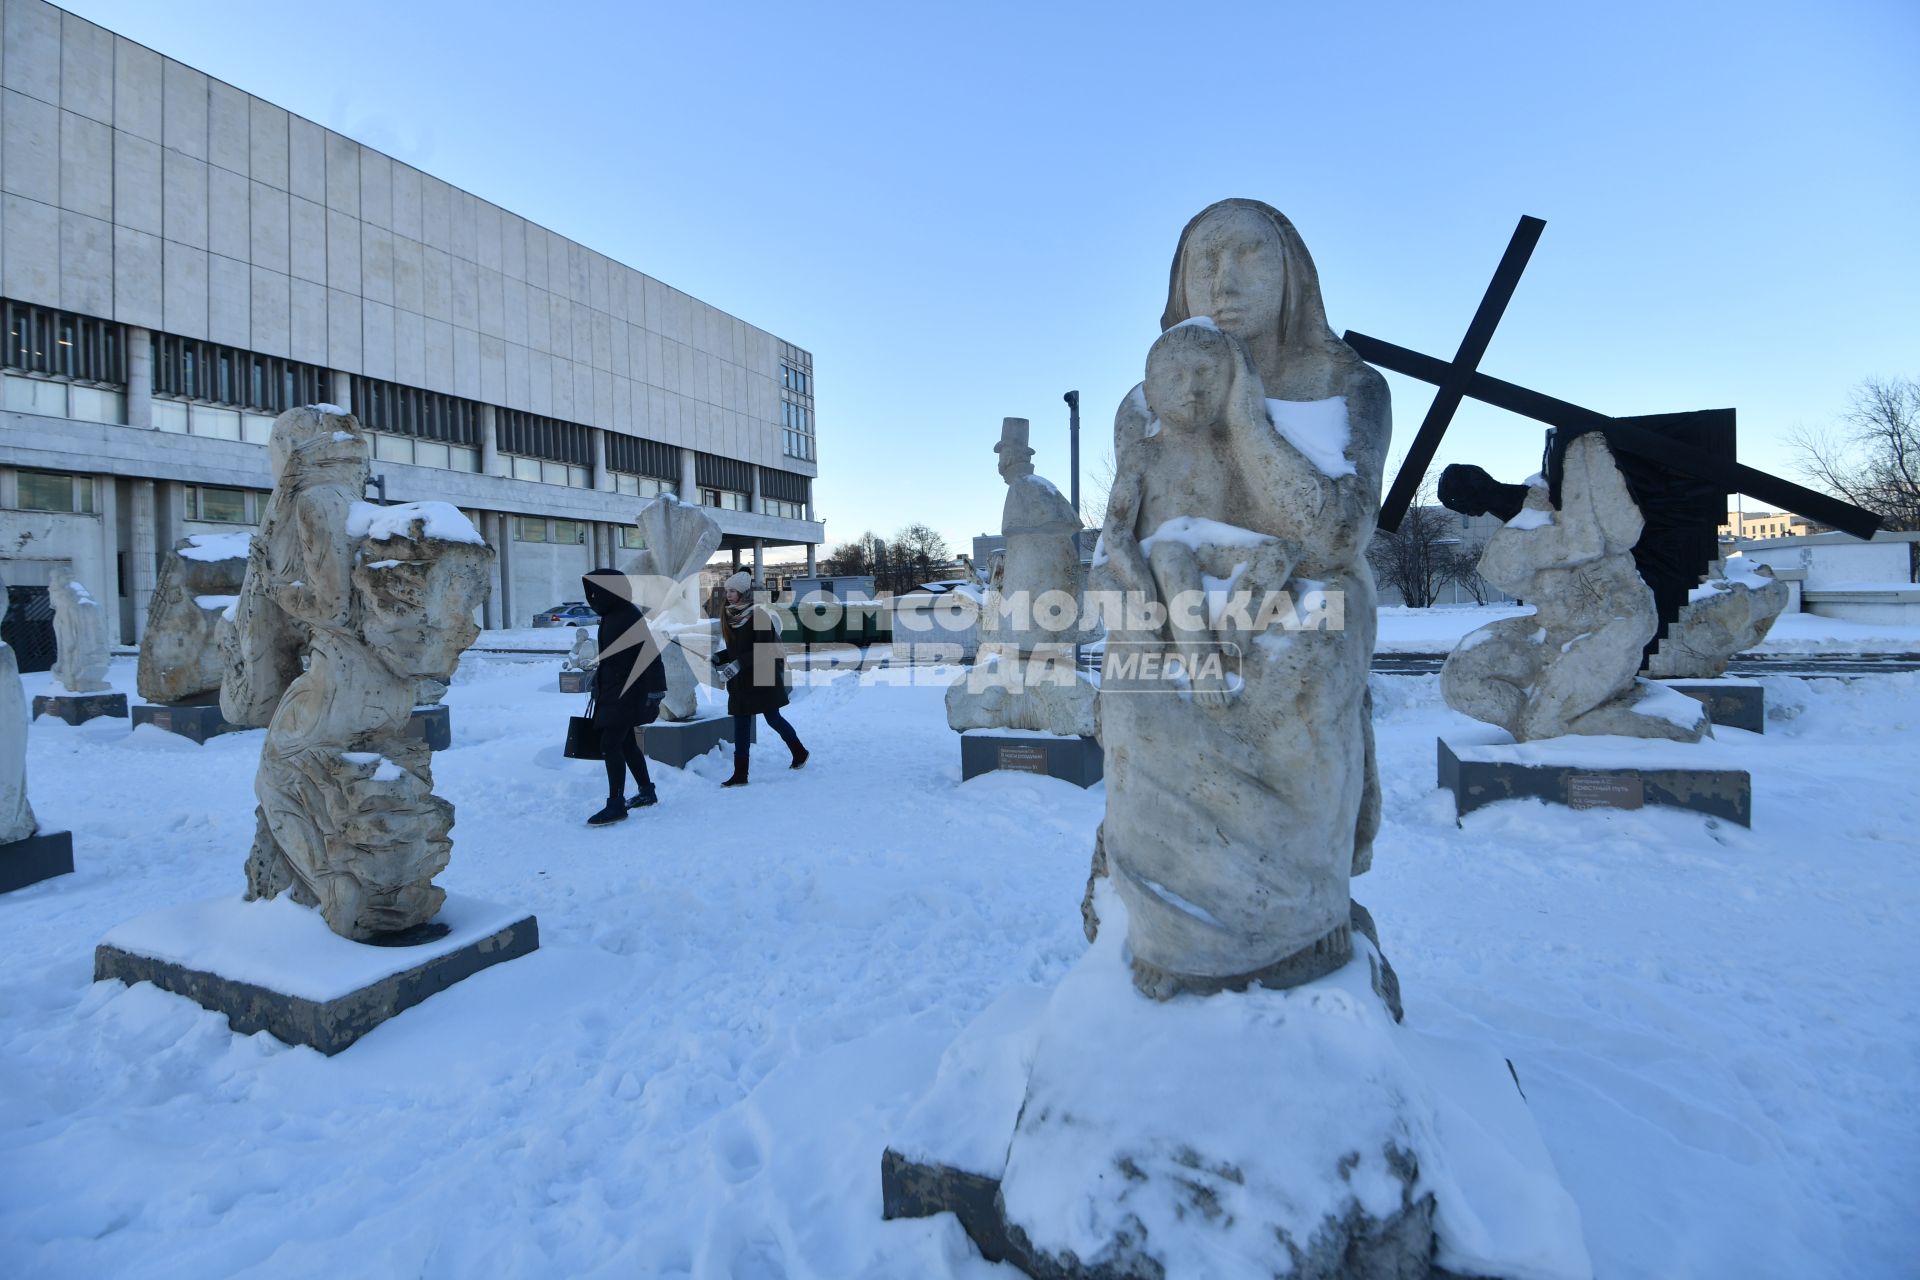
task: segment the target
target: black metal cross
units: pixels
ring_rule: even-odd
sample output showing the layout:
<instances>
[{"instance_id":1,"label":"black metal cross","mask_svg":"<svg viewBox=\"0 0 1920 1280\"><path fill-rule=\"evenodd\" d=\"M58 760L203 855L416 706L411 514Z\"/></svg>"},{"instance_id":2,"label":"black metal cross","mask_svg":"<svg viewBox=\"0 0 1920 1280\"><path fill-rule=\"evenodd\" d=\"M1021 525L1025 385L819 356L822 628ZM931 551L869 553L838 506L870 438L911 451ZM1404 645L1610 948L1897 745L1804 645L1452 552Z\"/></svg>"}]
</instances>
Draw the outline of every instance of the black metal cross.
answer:
<instances>
[{"instance_id":1,"label":"black metal cross","mask_svg":"<svg viewBox=\"0 0 1920 1280\"><path fill-rule=\"evenodd\" d=\"M1676 432L1650 430L1641 420L1615 418L1487 376L1476 369L1546 223L1540 219L1523 215L1453 360L1449 363L1351 330L1342 339L1369 363L1436 385L1436 395L1381 507L1378 527L1390 532L1398 528L1461 401L1469 397L1572 433L1604 427L1610 445L1684 476L1714 485L1726 493L1743 493L1863 539L1869 539L1880 524L1880 517L1850 504L1739 463L1730 448L1719 453L1685 443L1686 427L1694 420L1723 440L1730 432L1733 410L1702 411L1699 415L1662 415L1663 425Z\"/></svg>"}]
</instances>

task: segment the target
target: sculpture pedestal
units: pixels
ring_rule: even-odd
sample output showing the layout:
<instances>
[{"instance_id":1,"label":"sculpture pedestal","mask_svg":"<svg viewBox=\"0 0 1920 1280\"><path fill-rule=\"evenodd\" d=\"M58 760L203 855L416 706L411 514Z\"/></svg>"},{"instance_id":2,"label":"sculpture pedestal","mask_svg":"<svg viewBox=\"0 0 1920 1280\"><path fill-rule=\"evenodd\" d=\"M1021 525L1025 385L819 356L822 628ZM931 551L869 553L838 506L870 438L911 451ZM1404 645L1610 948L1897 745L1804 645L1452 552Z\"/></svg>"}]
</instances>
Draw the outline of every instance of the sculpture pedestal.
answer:
<instances>
[{"instance_id":1,"label":"sculpture pedestal","mask_svg":"<svg viewBox=\"0 0 1920 1280\"><path fill-rule=\"evenodd\" d=\"M575 670L561 670L558 677L558 690L562 693L576 694L586 692L590 689L591 674L585 671Z\"/></svg>"},{"instance_id":2,"label":"sculpture pedestal","mask_svg":"<svg viewBox=\"0 0 1920 1280\"><path fill-rule=\"evenodd\" d=\"M1086 789L1103 779L1104 753L1095 738L1022 730L998 729L969 729L961 733L962 781L993 771L1031 772L1059 778Z\"/></svg>"},{"instance_id":3,"label":"sculpture pedestal","mask_svg":"<svg viewBox=\"0 0 1920 1280\"><path fill-rule=\"evenodd\" d=\"M128 717L128 701L125 694L111 691L36 695L32 701L32 718L37 719L44 714L76 726L94 718L105 717Z\"/></svg>"},{"instance_id":4,"label":"sculpture pedestal","mask_svg":"<svg viewBox=\"0 0 1920 1280\"><path fill-rule=\"evenodd\" d=\"M1727 742L1709 739L1698 743L1676 743L1664 740L1574 735L1517 744L1503 731L1489 726L1450 734L1438 740L1438 783L1455 795L1457 818L1500 800L1533 798L1573 808L1639 809L1649 804L1684 809L1751 827L1751 785L1749 772L1737 765L1737 754Z\"/></svg>"},{"instance_id":5,"label":"sculpture pedestal","mask_svg":"<svg viewBox=\"0 0 1920 1280\"><path fill-rule=\"evenodd\" d=\"M416 706L411 714L405 732L407 736L423 740L431 751L446 750L451 744L450 709L443 704Z\"/></svg>"},{"instance_id":6,"label":"sculpture pedestal","mask_svg":"<svg viewBox=\"0 0 1920 1280\"><path fill-rule=\"evenodd\" d=\"M21 840L0 845L0 893L10 892L73 871L72 838L69 831L49 832L43 830Z\"/></svg>"},{"instance_id":7,"label":"sculpture pedestal","mask_svg":"<svg viewBox=\"0 0 1920 1280\"><path fill-rule=\"evenodd\" d=\"M1756 733L1765 733L1765 690L1759 681L1723 677L1703 680L1659 680L1659 684L1699 701L1705 706L1710 720L1715 726L1741 729Z\"/></svg>"},{"instance_id":8,"label":"sculpture pedestal","mask_svg":"<svg viewBox=\"0 0 1920 1280\"><path fill-rule=\"evenodd\" d=\"M186 737L197 743L204 743L212 737L225 733L242 731L246 726L232 724L223 717L219 703L135 704L131 710L132 728L149 725Z\"/></svg>"},{"instance_id":9,"label":"sculpture pedestal","mask_svg":"<svg viewBox=\"0 0 1920 1280\"><path fill-rule=\"evenodd\" d=\"M413 946L360 944L332 933L318 913L283 897L250 903L237 897L183 904L136 918L111 930L96 948L94 980L147 981L225 1016L238 1035L264 1031L289 1044L307 1045L329 1056L339 1052L384 1021L490 966L530 953L538 947L537 920L525 911L451 894L424 934L445 926L445 933Z\"/></svg>"},{"instance_id":10,"label":"sculpture pedestal","mask_svg":"<svg viewBox=\"0 0 1920 1280\"><path fill-rule=\"evenodd\" d=\"M686 721L657 720L645 726L642 740L644 753L648 758L664 765L681 768L723 743L730 747L734 740L734 723L731 716L721 715ZM750 723L748 745L757 742L757 718Z\"/></svg>"},{"instance_id":11,"label":"sculpture pedestal","mask_svg":"<svg viewBox=\"0 0 1920 1280\"><path fill-rule=\"evenodd\" d=\"M1036 1277L1111 1280L1137 1276L1280 1275L1416 1278L1513 1276L1587 1280L1591 1275L1576 1208L1562 1187L1507 1063L1483 1045L1428 1035L1396 1023L1372 984L1373 948L1359 937L1352 963L1303 986L1155 1002L1133 991L1125 950L1126 915L1111 887L1101 888L1099 937L1053 991L1016 987L991 1006L948 1048L931 1088L902 1119L880 1161L884 1217L891 1219L953 1212L984 1257Z\"/></svg>"}]
</instances>

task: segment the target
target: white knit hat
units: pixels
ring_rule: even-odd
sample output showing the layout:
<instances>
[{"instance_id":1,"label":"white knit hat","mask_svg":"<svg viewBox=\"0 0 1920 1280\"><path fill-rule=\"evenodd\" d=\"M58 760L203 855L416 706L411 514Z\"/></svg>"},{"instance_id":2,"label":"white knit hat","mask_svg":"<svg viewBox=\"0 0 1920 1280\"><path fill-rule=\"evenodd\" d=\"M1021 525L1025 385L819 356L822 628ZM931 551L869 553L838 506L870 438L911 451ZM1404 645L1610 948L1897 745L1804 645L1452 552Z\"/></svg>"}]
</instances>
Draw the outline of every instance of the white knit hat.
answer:
<instances>
[{"instance_id":1,"label":"white knit hat","mask_svg":"<svg viewBox=\"0 0 1920 1280\"><path fill-rule=\"evenodd\" d=\"M735 572L723 581L723 588L743 596L749 595L752 589L753 581L750 573L743 569Z\"/></svg>"}]
</instances>

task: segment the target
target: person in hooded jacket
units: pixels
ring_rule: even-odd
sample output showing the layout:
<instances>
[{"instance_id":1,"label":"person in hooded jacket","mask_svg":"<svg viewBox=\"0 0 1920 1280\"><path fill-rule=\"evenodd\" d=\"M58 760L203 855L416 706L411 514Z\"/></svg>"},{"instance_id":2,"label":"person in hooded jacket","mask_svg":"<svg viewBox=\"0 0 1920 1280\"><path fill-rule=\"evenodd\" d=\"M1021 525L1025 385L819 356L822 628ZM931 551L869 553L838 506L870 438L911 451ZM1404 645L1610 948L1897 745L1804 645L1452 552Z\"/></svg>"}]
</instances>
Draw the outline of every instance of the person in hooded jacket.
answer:
<instances>
[{"instance_id":1,"label":"person in hooded jacket","mask_svg":"<svg viewBox=\"0 0 1920 1280\"><path fill-rule=\"evenodd\" d=\"M632 602L629 578L615 568L599 568L582 578L585 600L599 615L599 655L593 678L593 718L600 735L608 782L607 805L586 820L590 826L603 826L626 819L629 809L657 803L638 731L656 719L667 689L666 674L655 639L639 608ZM630 800L623 799L625 773L630 771L639 789Z\"/></svg>"},{"instance_id":2,"label":"person in hooded jacket","mask_svg":"<svg viewBox=\"0 0 1920 1280\"><path fill-rule=\"evenodd\" d=\"M761 714L791 751L790 769L802 768L810 754L780 711L788 704L783 647L778 626L768 609L753 602L751 575L742 569L724 581L720 625L723 648L712 657L716 669L733 671L727 681L728 709L734 720L734 774L720 785L726 787L745 786L748 781L751 730L754 717Z\"/></svg>"}]
</instances>

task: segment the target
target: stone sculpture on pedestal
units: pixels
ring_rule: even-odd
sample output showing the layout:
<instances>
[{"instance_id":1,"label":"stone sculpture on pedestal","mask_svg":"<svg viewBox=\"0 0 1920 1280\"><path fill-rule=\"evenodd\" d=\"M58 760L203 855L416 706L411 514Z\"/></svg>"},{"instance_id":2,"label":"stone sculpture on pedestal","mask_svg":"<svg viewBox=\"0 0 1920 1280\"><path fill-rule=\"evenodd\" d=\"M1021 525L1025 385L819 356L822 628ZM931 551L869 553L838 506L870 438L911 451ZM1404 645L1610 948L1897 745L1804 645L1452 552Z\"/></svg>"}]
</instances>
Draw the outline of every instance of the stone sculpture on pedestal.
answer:
<instances>
[{"instance_id":1,"label":"stone sculpture on pedestal","mask_svg":"<svg viewBox=\"0 0 1920 1280\"><path fill-rule=\"evenodd\" d=\"M29 717L16 656L11 646L0 640L0 892L8 892L73 870L71 834L67 832L42 833L27 796L26 765ZM0 620L4 619L8 604L6 586L0 583Z\"/></svg>"},{"instance_id":2,"label":"stone sculpture on pedestal","mask_svg":"<svg viewBox=\"0 0 1920 1280\"><path fill-rule=\"evenodd\" d=\"M136 685L141 697L153 703L191 703L217 701L223 673L221 635L227 611L237 599L246 571L249 535L245 533L190 535L179 542L163 559L141 642Z\"/></svg>"},{"instance_id":3,"label":"stone sculpture on pedestal","mask_svg":"<svg viewBox=\"0 0 1920 1280\"><path fill-rule=\"evenodd\" d=\"M92 693L110 688L104 677L111 662L104 609L77 579L67 575L55 578L50 587L57 652L52 674L72 693Z\"/></svg>"},{"instance_id":4,"label":"stone sculpture on pedestal","mask_svg":"<svg viewBox=\"0 0 1920 1280\"><path fill-rule=\"evenodd\" d=\"M721 543L721 532L717 523L700 508L671 494L659 494L642 508L636 520L644 545L623 570L635 579L634 603L641 608L659 645L669 687L660 709L663 721L686 722L698 716L697 688L700 682L691 661L698 658L703 667L716 646L715 622L702 617L699 598L699 572Z\"/></svg>"},{"instance_id":5,"label":"stone sculpture on pedestal","mask_svg":"<svg viewBox=\"0 0 1920 1280\"><path fill-rule=\"evenodd\" d=\"M1116 418L1116 478L1095 566L1123 603L1110 626L1100 699L1107 788L1094 944L1049 996L1003 1000L953 1044L934 1085L882 1159L883 1211L892 1218L953 1210L984 1255L1039 1277L1079 1280L1211 1275L1420 1280L1438 1276L1590 1277L1573 1204L1561 1190L1497 1052L1432 1073L1425 1035L1400 1024L1388 970L1348 881L1368 864L1379 812L1366 699L1376 600L1365 553L1375 523L1391 420L1385 381L1327 328L1314 265L1292 224L1264 203L1230 199L1190 221L1176 251L1162 336Z\"/></svg>"},{"instance_id":6,"label":"stone sculpture on pedestal","mask_svg":"<svg viewBox=\"0 0 1920 1280\"><path fill-rule=\"evenodd\" d=\"M1078 513L1056 487L1034 472L1027 419L1005 418L995 450L1008 491L1003 508L1004 550L995 554L980 624L981 641L970 673L947 688L946 703L949 726L960 731L1001 728L1092 738L1098 735L1097 687L1077 668L1075 646L1083 632Z\"/></svg>"},{"instance_id":7,"label":"stone sculpture on pedestal","mask_svg":"<svg viewBox=\"0 0 1920 1280\"><path fill-rule=\"evenodd\" d=\"M222 708L236 723L268 725L255 787L260 802L255 843L247 862L248 897L270 898L290 889L295 901L316 907L336 934L362 940L401 932L430 921L446 896L431 880L449 859L453 807L432 792L431 751L405 730L422 680L447 680L479 631L473 612L486 599L491 551L459 511L438 502L376 508L359 500L367 470L367 441L353 418L308 407L281 414L270 441L276 485L254 543L229 645Z\"/></svg>"},{"instance_id":8,"label":"stone sculpture on pedestal","mask_svg":"<svg viewBox=\"0 0 1920 1280\"><path fill-rule=\"evenodd\" d=\"M1534 615L1500 620L1467 635L1445 661L1441 674L1442 695L1455 710L1507 730L1518 743L1571 734L1629 736L1695 742L1711 730L1698 704L1635 680L1658 625L1653 593L1641 578L1631 554L1644 523L1601 431L1581 434L1564 447L1557 507L1545 476L1531 481L1524 507L1489 539L1479 565L1480 574L1496 587L1535 606Z\"/></svg>"}]
</instances>

